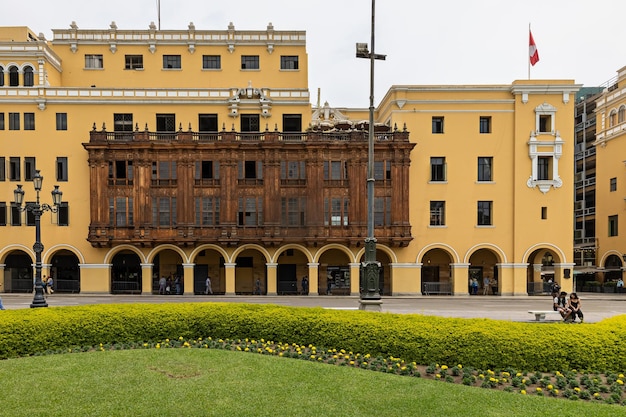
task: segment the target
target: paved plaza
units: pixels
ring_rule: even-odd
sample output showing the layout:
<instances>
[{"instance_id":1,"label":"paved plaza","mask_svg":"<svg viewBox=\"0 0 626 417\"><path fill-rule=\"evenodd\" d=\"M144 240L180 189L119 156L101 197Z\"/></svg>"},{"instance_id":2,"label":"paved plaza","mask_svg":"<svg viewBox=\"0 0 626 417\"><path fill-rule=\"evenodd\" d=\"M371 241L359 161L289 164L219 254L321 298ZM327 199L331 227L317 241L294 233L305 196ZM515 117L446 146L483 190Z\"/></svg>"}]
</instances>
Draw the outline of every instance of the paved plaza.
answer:
<instances>
[{"instance_id":1,"label":"paved plaza","mask_svg":"<svg viewBox=\"0 0 626 417\"><path fill-rule=\"evenodd\" d=\"M536 318L527 311L546 310L553 309L550 295L511 297L487 296L463 296L388 297L383 297L382 310L389 313L432 315L436 316L466 318L487 318L523 322L534 322ZM352 296L209 296L143 295L75 294L71 295L54 294L47 297L48 307L118 303L150 303L154 304L188 302L224 302L272 304L291 306L314 307L343 310L359 308L359 298ZM586 322L597 322L606 318L626 313L626 294L609 294L581 293L582 307ZM0 294L6 309L20 309L29 308L33 298L33 294ZM557 315L548 315L547 321L555 320Z\"/></svg>"}]
</instances>

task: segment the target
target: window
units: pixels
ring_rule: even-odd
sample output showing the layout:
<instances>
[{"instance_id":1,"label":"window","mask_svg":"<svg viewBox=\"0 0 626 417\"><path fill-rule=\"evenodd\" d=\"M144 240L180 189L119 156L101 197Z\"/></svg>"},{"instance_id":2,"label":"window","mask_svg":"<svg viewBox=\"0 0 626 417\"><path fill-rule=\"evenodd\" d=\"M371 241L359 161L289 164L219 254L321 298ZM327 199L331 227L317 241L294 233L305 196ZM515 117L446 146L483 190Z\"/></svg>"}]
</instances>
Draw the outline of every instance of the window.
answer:
<instances>
[{"instance_id":1,"label":"window","mask_svg":"<svg viewBox=\"0 0 626 417\"><path fill-rule=\"evenodd\" d=\"M442 182L446 181L446 170L445 157L430 157L431 165L431 182Z\"/></svg>"},{"instance_id":2,"label":"window","mask_svg":"<svg viewBox=\"0 0 626 417\"><path fill-rule=\"evenodd\" d=\"M478 182L489 182L493 181L492 176L493 157L478 157Z\"/></svg>"},{"instance_id":3,"label":"window","mask_svg":"<svg viewBox=\"0 0 626 417\"><path fill-rule=\"evenodd\" d=\"M21 214L22 212L20 211L18 206L13 202L11 204L11 226L21 226L22 223L21 218Z\"/></svg>"},{"instance_id":4,"label":"window","mask_svg":"<svg viewBox=\"0 0 626 417\"><path fill-rule=\"evenodd\" d=\"M610 192L615 192L617 189L617 177L616 179L615 177L610 179Z\"/></svg>"},{"instance_id":5,"label":"window","mask_svg":"<svg viewBox=\"0 0 626 417\"><path fill-rule=\"evenodd\" d=\"M24 113L24 130L35 130L35 114L33 113Z\"/></svg>"},{"instance_id":6,"label":"window","mask_svg":"<svg viewBox=\"0 0 626 417\"><path fill-rule=\"evenodd\" d=\"M21 179L20 162L20 157L10 157L9 164L9 179L12 181L20 181Z\"/></svg>"},{"instance_id":7,"label":"window","mask_svg":"<svg viewBox=\"0 0 626 417\"><path fill-rule=\"evenodd\" d=\"M348 179L347 162L343 161L324 161L323 168L323 172L324 180L329 181L342 181Z\"/></svg>"},{"instance_id":8,"label":"window","mask_svg":"<svg viewBox=\"0 0 626 417\"><path fill-rule=\"evenodd\" d=\"M244 70L258 69L260 68L259 61L259 56L257 55L243 55L241 58L241 69Z\"/></svg>"},{"instance_id":9,"label":"window","mask_svg":"<svg viewBox=\"0 0 626 417\"><path fill-rule=\"evenodd\" d=\"M263 165L261 161L245 160L247 161L238 161L238 179L240 184L255 185L260 185L264 182L262 181L263 175Z\"/></svg>"},{"instance_id":10,"label":"window","mask_svg":"<svg viewBox=\"0 0 626 417\"><path fill-rule=\"evenodd\" d=\"M121 227L128 227L134 225L133 212L133 197L111 197L109 200L109 218L110 226Z\"/></svg>"},{"instance_id":11,"label":"window","mask_svg":"<svg viewBox=\"0 0 626 417\"><path fill-rule=\"evenodd\" d=\"M173 132L176 130L175 115L173 114L156 114L156 122L157 132Z\"/></svg>"},{"instance_id":12,"label":"window","mask_svg":"<svg viewBox=\"0 0 626 417\"><path fill-rule=\"evenodd\" d=\"M143 55L125 55L125 69L143 69Z\"/></svg>"},{"instance_id":13,"label":"window","mask_svg":"<svg viewBox=\"0 0 626 417\"><path fill-rule=\"evenodd\" d=\"M6 164L5 157L0 157L0 181L5 181L6 179Z\"/></svg>"},{"instance_id":14,"label":"window","mask_svg":"<svg viewBox=\"0 0 626 417\"><path fill-rule=\"evenodd\" d=\"M176 201L176 197L153 197L152 202L153 226L164 227L175 227L176 225L177 212Z\"/></svg>"},{"instance_id":15,"label":"window","mask_svg":"<svg viewBox=\"0 0 626 417\"><path fill-rule=\"evenodd\" d=\"M61 202L61 203L58 207L57 218L57 222L58 226L69 226L69 206L68 202Z\"/></svg>"},{"instance_id":16,"label":"window","mask_svg":"<svg viewBox=\"0 0 626 417\"><path fill-rule=\"evenodd\" d=\"M24 86L26 87L30 87L34 86L34 77L33 68L29 66L25 66L23 75L24 79Z\"/></svg>"},{"instance_id":17,"label":"window","mask_svg":"<svg viewBox=\"0 0 626 417\"><path fill-rule=\"evenodd\" d=\"M298 56L281 56L280 60L281 70L295 70L299 69L298 62Z\"/></svg>"},{"instance_id":18,"label":"window","mask_svg":"<svg viewBox=\"0 0 626 417\"><path fill-rule=\"evenodd\" d=\"M544 206L545 207L541 207L541 218L542 220L546 220L548 215L548 208Z\"/></svg>"},{"instance_id":19,"label":"window","mask_svg":"<svg viewBox=\"0 0 626 417\"><path fill-rule=\"evenodd\" d=\"M609 115L609 127L614 127L617 123L617 112L614 110L612 110Z\"/></svg>"},{"instance_id":20,"label":"window","mask_svg":"<svg viewBox=\"0 0 626 417\"><path fill-rule=\"evenodd\" d=\"M260 123L258 114L242 114L240 122L240 132L259 132L259 127Z\"/></svg>"},{"instance_id":21,"label":"window","mask_svg":"<svg viewBox=\"0 0 626 417\"><path fill-rule=\"evenodd\" d=\"M35 175L36 167L36 162L35 157L25 157L24 160L24 180L27 181L32 181Z\"/></svg>"},{"instance_id":22,"label":"window","mask_svg":"<svg viewBox=\"0 0 626 417\"><path fill-rule=\"evenodd\" d=\"M59 181L68 181L68 158L66 157L57 157L56 160L56 180Z\"/></svg>"},{"instance_id":23,"label":"window","mask_svg":"<svg viewBox=\"0 0 626 417\"><path fill-rule=\"evenodd\" d=\"M202 69L221 69L221 56L219 55L203 55L202 59L203 65Z\"/></svg>"},{"instance_id":24,"label":"window","mask_svg":"<svg viewBox=\"0 0 626 417\"><path fill-rule=\"evenodd\" d=\"M391 161L374 161L374 179L377 181L384 181L391 180Z\"/></svg>"},{"instance_id":25,"label":"window","mask_svg":"<svg viewBox=\"0 0 626 417\"><path fill-rule=\"evenodd\" d=\"M163 55L163 69L181 69L181 56L179 55Z\"/></svg>"},{"instance_id":26,"label":"window","mask_svg":"<svg viewBox=\"0 0 626 417\"><path fill-rule=\"evenodd\" d=\"M218 114L199 114L198 120L199 132L218 132Z\"/></svg>"},{"instance_id":27,"label":"window","mask_svg":"<svg viewBox=\"0 0 626 417\"><path fill-rule=\"evenodd\" d=\"M306 166L305 161L289 161L281 160L280 166L281 172L281 183L288 185L304 185L306 178Z\"/></svg>"},{"instance_id":28,"label":"window","mask_svg":"<svg viewBox=\"0 0 626 417\"><path fill-rule=\"evenodd\" d=\"M206 181L209 180L219 180L219 161L195 161L195 176L196 184L214 183L219 184L215 181Z\"/></svg>"},{"instance_id":29,"label":"window","mask_svg":"<svg viewBox=\"0 0 626 417\"><path fill-rule=\"evenodd\" d=\"M0 226L6 226L7 224L7 206L5 202L0 202Z\"/></svg>"},{"instance_id":30,"label":"window","mask_svg":"<svg viewBox=\"0 0 626 417\"><path fill-rule=\"evenodd\" d=\"M391 225L391 197L375 197L374 200L373 214L374 216L374 226L378 227L389 226Z\"/></svg>"},{"instance_id":31,"label":"window","mask_svg":"<svg viewBox=\"0 0 626 417\"><path fill-rule=\"evenodd\" d=\"M20 113L9 113L9 130L20 130Z\"/></svg>"},{"instance_id":32,"label":"window","mask_svg":"<svg viewBox=\"0 0 626 417\"><path fill-rule=\"evenodd\" d=\"M552 132L552 115L548 115L544 114L545 115L539 115L539 132L546 133Z\"/></svg>"},{"instance_id":33,"label":"window","mask_svg":"<svg viewBox=\"0 0 626 417\"><path fill-rule=\"evenodd\" d=\"M348 213L349 202L348 198L336 197L324 199L324 218L325 226L348 226Z\"/></svg>"},{"instance_id":34,"label":"window","mask_svg":"<svg viewBox=\"0 0 626 417\"><path fill-rule=\"evenodd\" d=\"M491 133L491 117L489 116L481 116L479 120L479 132L482 134L487 133Z\"/></svg>"},{"instance_id":35,"label":"window","mask_svg":"<svg viewBox=\"0 0 626 417\"><path fill-rule=\"evenodd\" d=\"M109 170L108 179L109 185L133 185L133 166L132 161L120 160L114 161L109 161Z\"/></svg>"},{"instance_id":36,"label":"window","mask_svg":"<svg viewBox=\"0 0 626 417\"><path fill-rule=\"evenodd\" d=\"M133 132L133 114L126 114L114 113L113 117L114 121L114 132Z\"/></svg>"},{"instance_id":37,"label":"window","mask_svg":"<svg viewBox=\"0 0 626 417\"><path fill-rule=\"evenodd\" d=\"M195 226L217 226L221 223L219 221L220 211L220 201L219 197L195 197Z\"/></svg>"},{"instance_id":38,"label":"window","mask_svg":"<svg viewBox=\"0 0 626 417\"><path fill-rule=\"evenodd\" d=\"M5 80L3 79L5 78L4 73L4 69L1 65L0 67L0 87L3 87L4 85Z\"/></svg>"},{"instance_id":39,"label":"window","mask_svg":"<svg viewBox=\"0 0 626 417\"><path fill-rule=\"evenodd\" d=\"M35 216L33 212L31 211L27 211L25 212L26 216L26 226L35 226ZM25 205L33 205L36 203L33 201L29 201L31 202L25 202Z\"/></svg>"},{"instance_id":40,"label":"window","mask_svg":"<svg viewBox=\"0 0 626 417\"><path fill-rule=\"evenodd\" d=\"M56 130L59 131L63 131L67 130L67 113L56 113Z\"/></svg>"},{"instance_id":41,"label":"window","mask_svg":"<svg viewBox=\"0 0 626 417\"><path fill-rule=\"evenodd\" d=\"M552 180L552 164L553 156L539 156L537 160L537 180Z\"/></svg>"},{"instance_id":42,"label":"window","mask_svg":"<svg viewBox=\"0 0 626 417\"><path fill-rule=\"evenodd\" d=\"M617 215L613 215L608 217L608 236L611 237L618 236L618 217Z\"/></svg>"},{"instance_id":43,"label":"window","mask_svg":"<svg viewBox=\"0 0 626 417\"><path fill-rule=\"evenodd\" d=\"M5 130L5 122L4 113L0 113L0 130Z\"/></svg>"},{"instance_id":44,"label":"window","mask_svg":"<svg viewBox=\"0 0 626 417\"><path fill-rule=\"evenodd\" d=\"M299 114L283 114L283 132L302 132L302 116Z\"/></svg>"},{"instance_id":45,"label":"window","mask_svg":"<svg viewBox=\"0 0 626 417\"><path fill-rule=\"evenodd\" d=\"M152 161L152 186L175 186L177 183L177 165L176 161Z\"/></svg>"},{"instance_id":46,"label":"window","mask_svg":"<svg viewBox=\"0 0 626 417\"><path fill-rule=\"evenodd\" d=\"M238 226L263 226L263 201L262 197L254 198L256 197L239 197L238 202Z\"/></svg>"},{"instance_id":47,"label":"window","mask_svg":"<svg viewBox=\"0 0 626 417\"><path fill-rule=\"evenodd\" d=\"M9 67L9 86L12 87L19 86L19 74L18 69L16 66L13 66Z\"/></svg>"},{"instance_id":48,"label":"window","mask_svg":"<svg viewBox=\"0 0 626 417\"><path fill-rule=\"evenodd\" d=\"M478 209L477 224L480 226L492 225L492 209L493 201L478 201L477 208Z\"/></svg>"},{"instance_id":49,"label":"window","mask_svg":"<svg viewBox=\"0 0 626 417\"><path fill-rule=\"evenodd\" d=\"M430 226L445 226L445 201L430 201Z\"/></svg>"},{"instance_id":50,"label":"window","mask_svg":"<svg viewBox=\"0 0 626 417\"><path fill-rule=\"evenodd\" d=\"M626 122L626 106L623 105L619 108L618 113L618 123L623 123L625 120Z\"/></svg>"},{"instance_id":51,"label":"window","mask_svg":"<svg viewBox=\"0 0 626 417\"><path fill-rule=\"evenodd\" d=\"M102 69L103 67L103 55L99 54L86 54L85 57L85 68L88 69Z\"/></svg>"},{"instance_id":52,"label":"window","mask_svg":"<svg viewBox=\"0 0 626 417\"><path fill-rule=\"evenodd\" d=\"M306 209L306 197L296 197L292 198L281 198L281 225L287 227L299 227L305 225Z\"/></svg>"},{"instance_id":53,"label":"window","mask_svg":"<svg viewBox=\"0 0 626 417\"><path fill-rule=\"evenodd\" d=\"M434 116L436 117L432 117L432 133L437 134L443 134L444 132L444 117L440 116Z\"/></svg>"}]
</instances>

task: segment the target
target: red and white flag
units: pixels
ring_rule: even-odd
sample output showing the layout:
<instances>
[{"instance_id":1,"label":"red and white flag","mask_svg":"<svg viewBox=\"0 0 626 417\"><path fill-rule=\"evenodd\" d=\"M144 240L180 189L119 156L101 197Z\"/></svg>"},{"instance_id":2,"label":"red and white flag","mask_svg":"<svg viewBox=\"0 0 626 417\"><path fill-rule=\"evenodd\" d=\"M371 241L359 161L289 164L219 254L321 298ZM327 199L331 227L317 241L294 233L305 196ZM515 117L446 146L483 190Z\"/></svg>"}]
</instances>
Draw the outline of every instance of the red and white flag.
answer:
<instances>
[{"instance_id":1,"label":"red and white flag","mask_svg":"<svg viewBox=\"0 0 626 417\"><path fill-rule=\"evenodd\" d=\"M535 42L533 38L532 33L529 28L529 54L530 64L534 66L539 60L539 56L537 48Z\"/></svg>"}]
</instances>

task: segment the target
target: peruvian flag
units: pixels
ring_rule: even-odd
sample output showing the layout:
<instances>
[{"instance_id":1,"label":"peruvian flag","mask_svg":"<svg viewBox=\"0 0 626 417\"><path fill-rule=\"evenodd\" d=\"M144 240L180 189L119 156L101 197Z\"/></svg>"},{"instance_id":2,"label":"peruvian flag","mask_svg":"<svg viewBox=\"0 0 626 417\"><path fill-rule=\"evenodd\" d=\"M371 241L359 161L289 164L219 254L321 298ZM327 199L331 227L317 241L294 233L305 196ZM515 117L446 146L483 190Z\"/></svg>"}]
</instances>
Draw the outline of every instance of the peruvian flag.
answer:
<instances>
[{"instance_id":1,"label":"peruvian flag","mask_svg":"<svg viewBox=\"0 0 626 417\"><path fill-rule=\"evenodd\" d=\"M534 40L532 34L532 33L529 29L529 54L530 64L534 66L539 60L539 56L537 48Z\"/></svg>"}]
</instances>

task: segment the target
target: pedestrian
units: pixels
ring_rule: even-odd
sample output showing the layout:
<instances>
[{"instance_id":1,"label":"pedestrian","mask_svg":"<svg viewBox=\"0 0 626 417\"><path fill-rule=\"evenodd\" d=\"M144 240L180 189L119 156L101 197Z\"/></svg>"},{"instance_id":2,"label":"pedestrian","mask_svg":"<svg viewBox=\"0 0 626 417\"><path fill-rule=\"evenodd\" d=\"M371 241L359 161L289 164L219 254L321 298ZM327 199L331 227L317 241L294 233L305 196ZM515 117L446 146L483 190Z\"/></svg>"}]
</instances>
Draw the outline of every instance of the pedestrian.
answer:
<instances>
[{"instance_id":1,"label":"pedestrian","mask_svg":"<svg viewBox=\"0 0 626 417\"><path fill-rule=\"evenodd\" d=\"M483 295L488 295L489 291L490 284L490 280L488 276L484 276L486 277L483 277Z\"/></svg>"},{"instance_id":2,"label":"pedestrian","mask_svg":"<svg viewBox=\"0 0 626 417\"><path fill-rule=\"evenodd\" d=\"M210 276L207 275L207 277L205 283L205 295L211 294L212 296L213 292L212 289L212 285Z\"/></svg>"},{"instance_id":3,"label":"pedestrian","mask_svg":"<svg viewBox=\"0 0 626 417\"><path fill-rule=\"evenodd\" d=\"M261 295L261 283L259 278L256 278L254 290L254 295Z\"/></svg>"},{"instance_id":4,"label":"pedestrian","mask_svg":"<svg viewBox=\"0 0 626 417\"><path fill-rule=\"evenodd\" d=\"M175 288L175 294L180 296L182 287L181 284L181 280L179 275L176 275L174 282Z\"/></svg>"},{"instance_id":5,"label":"pedestrian","mask_svg":"<svg viewBox=\"0 0 626 417\"><path fill-rule=\"evenodd\" d=\"M1 296L0 298L0 310L5 310L5 308L2 302Z\"/></svg>"},{"instance_id":6,"label":"pedestrian","mask_svg":"<svg viewBox=\"0 0 626 417\"><path fill-rule=\"evenodd\" d=\"M478 285L479 287L478 281L476 278L472 278L471 282L472 294L473 295L477 295L478 291Z\"/></svg>"},{"instance_id":7,"label":"pedestrian","mask_svg":"<svg viewBox=\"0 0 626 417\"><path fill-rule=\"evenodd\" d=\"M47 290L48 294L52 294L54 293L54 289L53 284L54 286L54 281L52 276L49 276L47 282Z\"/></svg>"},{"instance_id":8,"label":"pedestrian","mask_svg":"<svg viewBox=\"0 0 626 417\"><path fill-rule=\"evenodd\" d=\"M309 289L308 276L304 276L302 279L302 284L301 282L302 288L302 294L304 295L308 295Z\"/></svg>"},{"instance_id":9,"label":"pedestrian","mask_svg":"<svg viewBox=\"0 0 626 417\"><path fill-rule=\"evenodd\" d=\"M171 275L166 278L166 294L171 294L173 282L172 281Z\"/></svg>"},{"instance_id":10,"label":"pedestrian","mask_svg":"<svg viewBox=\"0 0 626 417\"><path fill-rule=\"evenodd\" d=\"M331 295L332 293L332 281L333 279L332 274L329 273L327 277L327 289L326 293L327 295Z\"/></svg>"},{"instance_id":11,"label":"pedestrian","mask_svg":"<svg viewBox=\"0 0 626 417\"><path fill-rule=\"evenodd\" d=\"M617 288L617 292L619 293L623 293L624 291L624 282L622 278L620 277L617 282L616 286Z\"/></svg>"},{"instance_id":12,"label":"pedestrian","mask_svg":"<svg viewBox=\"0 0 626 417\"><path fill-rule=\"evenodd\" d=\"M45 295L49 293L48 283L48 279L46 275L43 275L42 280L42 287Z\"/></svg>"},{"instance_id":13,"label":"pedestrian","mask_svg":"<svg viewBox=\"0 0 626 417\"><path fill-rule=\"evenodd\" d=\"M161 295L165 295L168 290L167 289L167 280L163 274L159 280L159 294Z\"/></svg>"},{"instance_id":14,"label":"pedestrian","mask_svg":"<svg viewBox=\"0 0 626 417\"><path fill-rule=\"evenodd\" d=\"M569 298L568 307L571 312L571 322L575 322L577 316L579 318L581 323L585 320L581 309L581 301L576 293L571 293Z\"/></svg>"},{"instance_id":15,"label":"pedestrian","mask_svg":"<svg viewBox=\"0 0 626 417\"><path fill-rule=\"evenodd\" d=\"M490 283L492 291L492 295L497 295L498 287L498 282L496 278L494 277L495 278L491 279Z\"/></svg>"}]
</instances>

